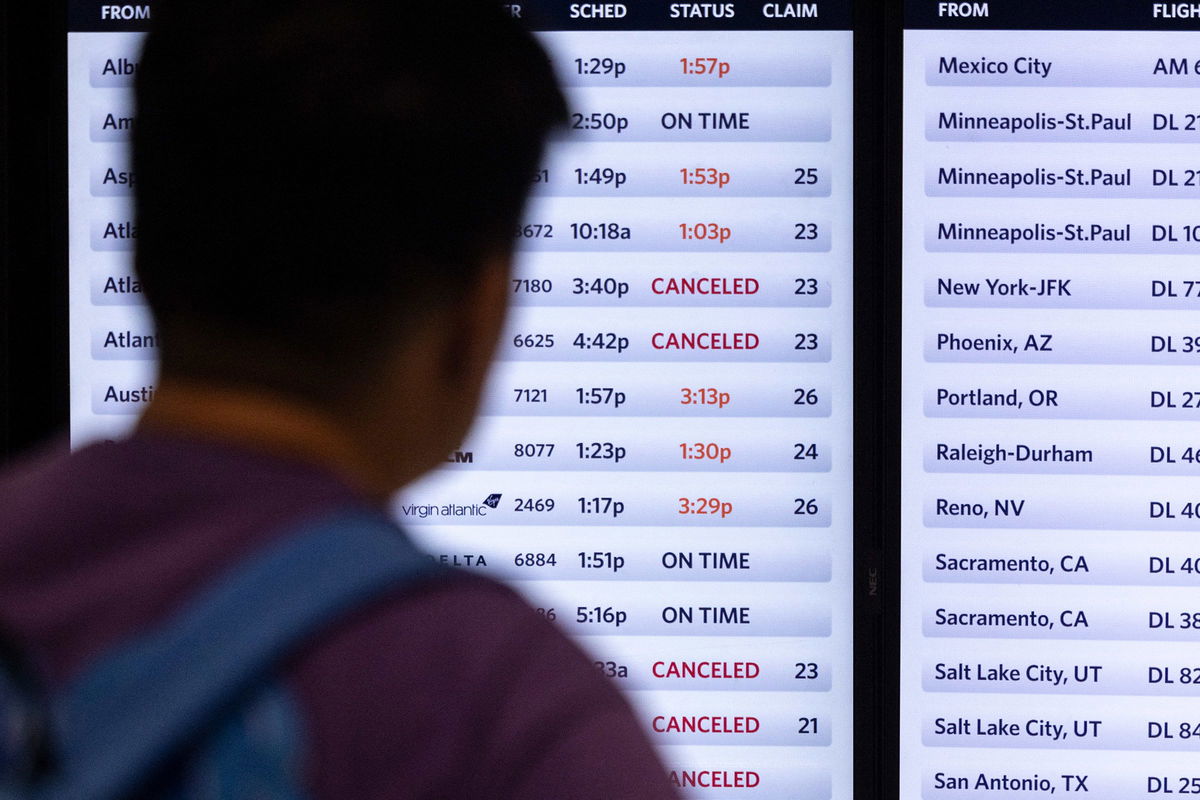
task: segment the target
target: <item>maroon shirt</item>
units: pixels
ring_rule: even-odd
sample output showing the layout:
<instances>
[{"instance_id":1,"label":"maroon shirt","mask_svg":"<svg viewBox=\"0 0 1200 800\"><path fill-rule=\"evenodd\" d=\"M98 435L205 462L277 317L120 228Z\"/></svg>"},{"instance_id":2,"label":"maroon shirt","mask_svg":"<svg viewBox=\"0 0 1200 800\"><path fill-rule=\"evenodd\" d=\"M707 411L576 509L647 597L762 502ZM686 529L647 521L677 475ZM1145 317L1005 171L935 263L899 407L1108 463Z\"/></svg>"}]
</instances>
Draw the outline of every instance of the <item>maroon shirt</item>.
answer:
<instances>
[{"instance_id":1,"label":"maroon shirt","mask_svg":"<svg viewBox=\"0 0 1200 800\"><path fill-rule=\"evenodd\" d=\"M597 798L672 798L663 770L621 696L566 637L503 585L454 571L449 576L398 591L355 612L304 648L284 669L284 679L298 701L306 728L308 788L317 799L428 798ZM53 686L62 686L103 652L164 619L221 572L307 519L367 502L328 473L314 467L214 443L143 434L123 442L91 446L76 453L33 461L0 477L0 621L32 655Z\"/></svg>"}]
</instances>

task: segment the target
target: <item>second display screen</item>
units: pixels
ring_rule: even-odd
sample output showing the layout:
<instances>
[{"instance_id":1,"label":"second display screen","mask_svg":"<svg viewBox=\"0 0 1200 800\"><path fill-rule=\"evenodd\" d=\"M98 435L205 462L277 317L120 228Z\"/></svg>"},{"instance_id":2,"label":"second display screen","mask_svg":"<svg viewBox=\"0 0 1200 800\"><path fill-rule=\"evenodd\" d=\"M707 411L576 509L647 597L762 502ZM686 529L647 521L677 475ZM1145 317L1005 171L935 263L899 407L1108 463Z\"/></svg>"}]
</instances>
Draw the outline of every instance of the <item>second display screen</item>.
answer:
<instances>
[{"instance_id":1,"label":"second display screen","mask_svg":"<svg viewBox=\"0 0 1200 800\"><path fill-rule=\"evenodd\" d=\"M1197 499L1197 288L1197 99L1200 34L1160 29L1188 23L1167 4L911 3L904 41L903 485L901 798L1086 797L1120 799L1200 792L1196 644L1200 630L1195 533L1200 527Z\"/></svg>"}]
</instances>

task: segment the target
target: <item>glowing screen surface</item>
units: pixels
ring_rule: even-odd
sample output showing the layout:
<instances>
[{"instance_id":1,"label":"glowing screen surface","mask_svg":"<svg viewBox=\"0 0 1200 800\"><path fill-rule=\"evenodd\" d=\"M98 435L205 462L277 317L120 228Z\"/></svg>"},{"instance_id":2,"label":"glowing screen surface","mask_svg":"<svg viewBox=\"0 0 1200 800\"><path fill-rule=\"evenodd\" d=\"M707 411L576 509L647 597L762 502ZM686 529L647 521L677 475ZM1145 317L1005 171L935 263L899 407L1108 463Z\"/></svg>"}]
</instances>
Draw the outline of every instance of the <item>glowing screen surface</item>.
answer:
<instances>
[{"instance_id":1,"label":"glowing screen surface","mask_svg":"<svg viewBox=\"0 0 1200 800\"><path fill-rule=\"evenodd\" d=\"M392 505L399 522L438 560L507 581L570 634L625 691L681 790L695 797L850 798L852 789L852 507L851 33L846 3L548 3L509 6L536 29L565 85L572 112L568 128L552 143L517 238L518 264L510 286L512 307L479 422L441 469L403 492ZM78 5L69 39L70 266L72 437L76 445L126 432L153 393L157 341L129 263L136 234L126 143L134 118L129 89L137 66L141 6Z\"/></svg>"}]
</instances>

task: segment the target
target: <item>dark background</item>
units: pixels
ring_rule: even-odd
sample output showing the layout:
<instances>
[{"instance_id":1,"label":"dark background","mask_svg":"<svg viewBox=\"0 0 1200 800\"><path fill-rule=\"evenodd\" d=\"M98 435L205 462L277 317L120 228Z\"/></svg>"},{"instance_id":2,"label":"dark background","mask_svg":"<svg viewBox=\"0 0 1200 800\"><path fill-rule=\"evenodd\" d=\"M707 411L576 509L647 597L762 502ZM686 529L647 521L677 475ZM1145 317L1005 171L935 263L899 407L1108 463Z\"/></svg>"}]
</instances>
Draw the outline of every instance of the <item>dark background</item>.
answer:
<instances>
[{"instance_id":1,"label":"dark background","mask_svg":"<svg viewBox=\"0 0 1200 800\"><path fill-rule=\"evenodd\" d=\"M66 140L65 117L65 8L54 2L0 3L0 210L0 460L25 449L66 427L68 410L67 383Z\"/></svg>"}]
</instances>

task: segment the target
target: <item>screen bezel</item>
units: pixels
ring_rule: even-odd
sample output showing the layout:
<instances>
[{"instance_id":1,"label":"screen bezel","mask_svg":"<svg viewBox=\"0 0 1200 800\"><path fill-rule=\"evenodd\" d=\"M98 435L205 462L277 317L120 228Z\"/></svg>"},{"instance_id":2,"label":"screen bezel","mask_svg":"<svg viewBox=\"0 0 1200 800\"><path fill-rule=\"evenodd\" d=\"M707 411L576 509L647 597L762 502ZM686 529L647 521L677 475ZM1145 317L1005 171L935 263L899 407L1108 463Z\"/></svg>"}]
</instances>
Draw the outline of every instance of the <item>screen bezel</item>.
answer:
<instances>
[{"instance_id":1,"label":"screen bezel","mask_svg":"<svg viewBox=\"0 0 1200 800\"><path fill-rule=\"evenodd\" d=\"M902 13L899 0L876 3L858 0L853 11L853 177L854 449L853 748L855 798L894 797L899 775L899 437L901 234L900 138ZM68 333L67 60L68 2L7 4L5 66L5 169L7 242L3 306L7 312L0 336L0 379L5 402L0 421L0 454L6 460L47 440L55 450L66 451L70 388Z\"/></svg>"},{"instance_id":2,"label":"screen bezel","mask_svg":"<svg viewBox=\"0 0 1200 800\"><path fill-rule=\"evenodd\" d=\"M53 448L65 450L66 442L60 435L65 431L69 412L68 371L66 120L66 6L58 3L6 3L4 27L4 170L5 218L4 311L0 341L4 400L0 423L0 459L7 460L50 439Z\"/></svg>"},{"instance_id":3,"label":"screen bezel","mask_svg":"<svg viewBox=\"0 0 1200 800\"><path fill-rule=\"evenodd\" d=\"M900 766L900 447L902 184L903 0L885 0L879 3L860 2L855 10L854 274L855 278L854 447L855 585L855 788L857 797L897 797Z\"/></svg>"}]
</instances>

